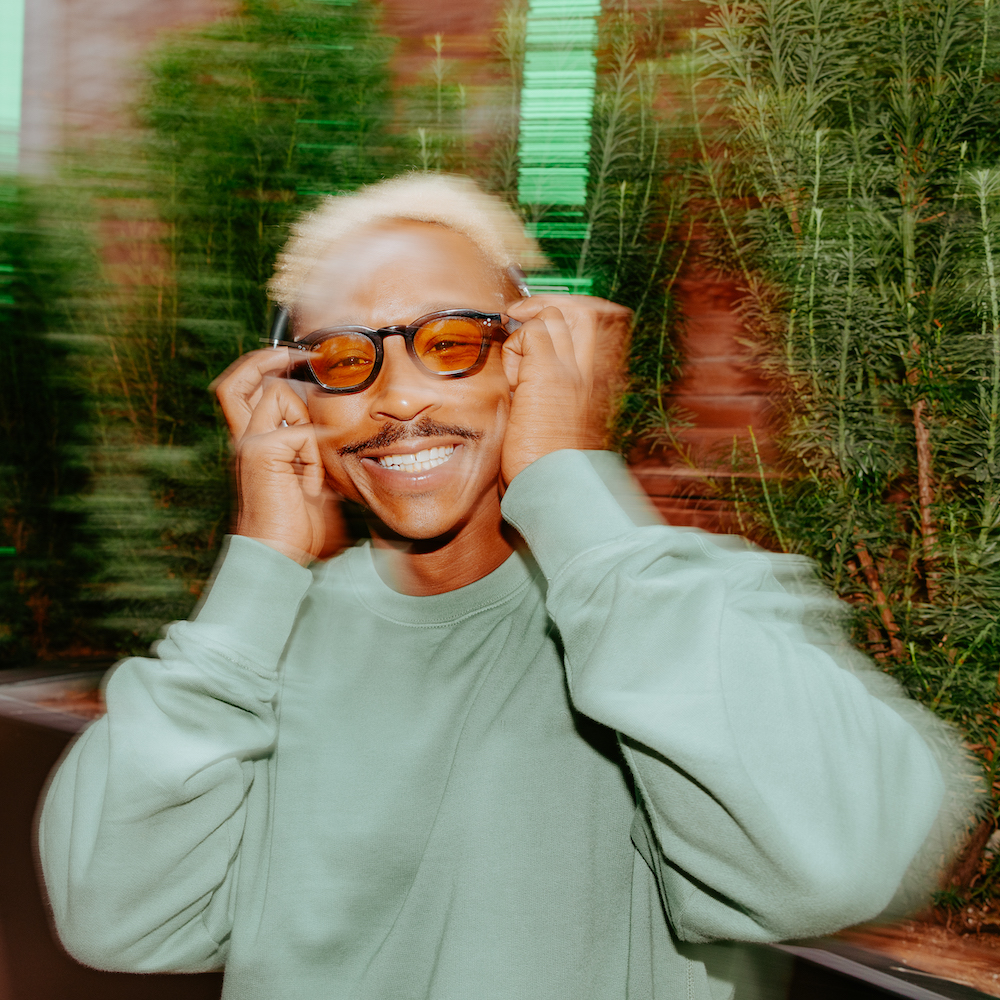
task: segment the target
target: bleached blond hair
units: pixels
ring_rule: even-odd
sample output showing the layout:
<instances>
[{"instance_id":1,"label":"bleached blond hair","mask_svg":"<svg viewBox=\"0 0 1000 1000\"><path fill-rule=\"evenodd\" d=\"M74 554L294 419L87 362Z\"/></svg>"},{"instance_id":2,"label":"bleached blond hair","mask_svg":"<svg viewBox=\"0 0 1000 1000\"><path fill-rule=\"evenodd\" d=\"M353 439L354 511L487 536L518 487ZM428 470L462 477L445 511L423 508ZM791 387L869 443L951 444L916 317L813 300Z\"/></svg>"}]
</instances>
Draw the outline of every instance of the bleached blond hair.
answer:
<instances>
[{"instance_id":1,"label":"bleached blond hair","mask_svg":"<svg viewBox=\"0 0 1000 1000\"><path fill-rule=\"evenodd\" d=\"M268 285L269 295L275 302L291 310L298 302L301 291L314 267L329 256L339 243L370 225L398 220L434 223L464 235L481 251L485 261L501 281L513 264L527 270L545 267L545 260L535 240L527 234L515 213L500 199L484 192L470 179L455 175L411 173L396 178L364 187L353 193L325 198L316 209L303 215L292 227L292 235L277 259L275 273Z\"/></svg>"}]
</instances>

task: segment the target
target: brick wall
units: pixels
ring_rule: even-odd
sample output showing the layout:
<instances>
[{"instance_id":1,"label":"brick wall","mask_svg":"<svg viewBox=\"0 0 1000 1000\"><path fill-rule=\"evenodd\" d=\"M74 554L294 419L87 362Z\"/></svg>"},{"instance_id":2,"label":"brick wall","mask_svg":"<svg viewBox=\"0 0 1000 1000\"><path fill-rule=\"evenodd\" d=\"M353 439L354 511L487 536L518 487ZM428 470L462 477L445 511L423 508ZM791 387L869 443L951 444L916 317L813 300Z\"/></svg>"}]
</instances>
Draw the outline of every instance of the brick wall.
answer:
<instances>
[{"instance_id":1,"label":"brick wall","mask_svg":"<svg viewBox=\"0 0 1000 1000\"><path fill-rule=\"evenodd\" d=\"M720 532L738 532L731 496L734 481L754 473L734 472L731 460L735 440L743 457L751 455L751 428L765 466L776 458L771 438L768 387L753 364L748 347L742 343L743 329L734 305L739 296L737 281L709 272L695 264L675 286L682 318L681 348L684 359L680 377L672 386L667 398L683 410L693 426L680 432L681 451L651 456L640 452L632 456L631 465L643 487L669 523Z\"/></svg>"},{"instance_id":2,"label":"brick wall","mask_svg":"<svg viewBox=\"0 0 1000 1000\"><path fill-rule=\"evenodd\" d=\"M128 108L138 76L137 60L161 31L211 21L229 9L229 0L31 0L26 11L24 78L21 143L23 168L41 172L52 165L55 154L68 139L107 136L130 127ZM734 436L745 445L752 425L766 462L771 455L765 386L750 364L747 349L739 343L740 323L731 306L738 294L735 284L694 266L676 286L684 322L682 377L672 389L671 400L688 411L695 425L681 435L687 456L635 454L632 464L641 482L669 522L720 531L735 530L732 508L726 497L730 476L727 462ZM392 63L399 93L422 77L432 57L428 40L440 32L453 78L467 87L470 109L489 106L489 90L499 81L496 67L490 62L491 32L504 0L384 0L385 30L400 40ZM115 207L110 205L104 230L108 259L126 283L135 280L135 269L149 263L149 221L115 220ZM678 31L691 19L690 11L676 0ZM472 112L472 131L489 128L489 120Z\"/></svg>"}]
</instances>

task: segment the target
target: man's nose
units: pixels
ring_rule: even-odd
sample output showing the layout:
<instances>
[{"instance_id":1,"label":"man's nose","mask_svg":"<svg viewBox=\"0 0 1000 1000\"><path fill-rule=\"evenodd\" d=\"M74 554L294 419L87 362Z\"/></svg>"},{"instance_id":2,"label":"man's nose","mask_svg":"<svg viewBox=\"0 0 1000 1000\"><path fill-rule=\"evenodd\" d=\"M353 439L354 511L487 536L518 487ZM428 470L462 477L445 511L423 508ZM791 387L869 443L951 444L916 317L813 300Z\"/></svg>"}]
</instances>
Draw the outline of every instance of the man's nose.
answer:
<instances>
[{"instance_id":1,"label":"man's nose","mask_svg":"<svg viewBox=\"0 0 1000 1000\"><path fill-rule=\"evenodd\" d=\"M422 371L410 357L402 336L388 335L383 338L383 361L381 370L372 388L370 408L370 415L375 419L389 418L401 421L410 420L422 414L436 409L440 404L440 385L432 376Z\"/></svg>"}]
</instances>

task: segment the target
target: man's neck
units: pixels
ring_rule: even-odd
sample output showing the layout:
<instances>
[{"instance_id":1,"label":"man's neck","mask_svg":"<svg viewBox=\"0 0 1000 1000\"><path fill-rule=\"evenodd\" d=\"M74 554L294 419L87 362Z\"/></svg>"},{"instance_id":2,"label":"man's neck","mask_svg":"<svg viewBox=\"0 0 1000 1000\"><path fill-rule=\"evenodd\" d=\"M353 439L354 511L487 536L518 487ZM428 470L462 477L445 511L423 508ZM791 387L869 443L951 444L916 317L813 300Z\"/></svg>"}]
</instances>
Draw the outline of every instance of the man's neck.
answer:
<instances>
[{"instance_id":1,"label":"man's neck","mask_svg":"<svg viewBox=\"0 0 1000 1000\"><path fill-rule=\"evenodd\" d=\"M372 540L376 567L383 580L396 591L412 596L428 596L458 589L484 577L501 565L513 552L516 533L503 522L497 509L495 518L478 518L443 537L425 540L411 540L394 536L378 524L371 525Z\"/></svg>"}]
</instances>

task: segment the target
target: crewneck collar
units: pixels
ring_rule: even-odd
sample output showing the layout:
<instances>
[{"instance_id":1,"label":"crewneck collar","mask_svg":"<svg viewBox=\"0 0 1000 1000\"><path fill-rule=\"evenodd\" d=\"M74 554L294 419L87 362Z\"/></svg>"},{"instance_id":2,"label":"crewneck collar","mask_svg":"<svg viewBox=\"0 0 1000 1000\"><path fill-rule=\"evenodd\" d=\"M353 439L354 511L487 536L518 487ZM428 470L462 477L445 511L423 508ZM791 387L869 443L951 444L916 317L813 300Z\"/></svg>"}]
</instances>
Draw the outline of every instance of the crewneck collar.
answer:
<instances>
[{"instance_id":1,"label":"crewneck collar","mask_svg":"<svg viewBox=\"0 0 1000 1000\"><path fill-rule=\"evenodd\" d=\"M396 592L383 581L375 567L371 543L366 540L344 554L356 598L376 615L397 623L421 626L442 626L452 624L471 615L485 611L511 600L524 589L539 571L527 550L516 550L501 565L481 579L452 591L428 596L412 596Z\"/></svg>"}]
</instances>

